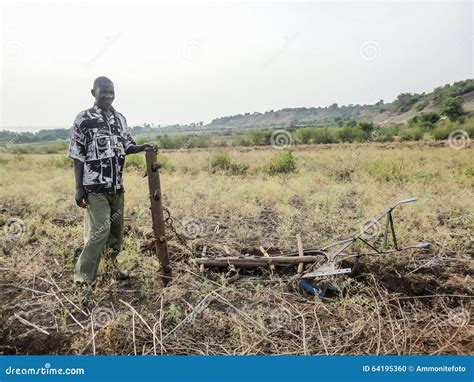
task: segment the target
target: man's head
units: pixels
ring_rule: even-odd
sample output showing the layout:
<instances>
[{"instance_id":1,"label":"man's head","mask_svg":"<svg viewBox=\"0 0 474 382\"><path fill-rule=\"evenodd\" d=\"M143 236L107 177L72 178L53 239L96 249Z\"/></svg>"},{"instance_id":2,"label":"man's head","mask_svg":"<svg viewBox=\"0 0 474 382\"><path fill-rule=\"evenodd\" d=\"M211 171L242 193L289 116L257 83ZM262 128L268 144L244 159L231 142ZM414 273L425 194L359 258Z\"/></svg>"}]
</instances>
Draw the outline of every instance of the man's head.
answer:
<instances>
[{"instance_id":1,"label":"man's head","mask_svg":"<svg viewBox=\"0 0 474 382\"><path fill-rule=\"evenodd\" d=\"M112 81L106 77L102 76L97 78L96 78L93 84L93 89L91 89L91 92L94 97L99 108L106 110L110 108L113 102L115 97L114 86Z\"/></svg>"}]
</instances>

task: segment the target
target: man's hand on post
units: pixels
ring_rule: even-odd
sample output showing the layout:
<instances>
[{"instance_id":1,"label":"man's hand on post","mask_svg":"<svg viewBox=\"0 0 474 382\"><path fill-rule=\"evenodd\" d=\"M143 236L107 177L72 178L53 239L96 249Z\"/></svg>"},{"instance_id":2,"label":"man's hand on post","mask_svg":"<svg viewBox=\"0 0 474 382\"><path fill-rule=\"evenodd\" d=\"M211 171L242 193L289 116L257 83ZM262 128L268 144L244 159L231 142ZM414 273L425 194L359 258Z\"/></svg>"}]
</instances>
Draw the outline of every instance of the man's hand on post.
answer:
<instances>
[{"instance_id":1,"label":"man's hand on post","mask_svg":"<svg viewBox=\"0 0 474 382\"><path fill-rule=\"evenodd\" d=\"M88 205L87 198L87 194L84 189L83 187L80 187L76 189L75 200L77 205L82 208L86 208Z\"/></svg>"},{"instance_id":2,"label":"man's hand on post","mask_svg":"<svg viewBox=\"0 0 474 382\"><path fill-rule=\"evenodd\" d=\"M158 146L154 143L149 142L151 143L146 143L142 145L143 150L146 151L155 151L153 152L158 153Z\"/></svg>"}]
</instances>

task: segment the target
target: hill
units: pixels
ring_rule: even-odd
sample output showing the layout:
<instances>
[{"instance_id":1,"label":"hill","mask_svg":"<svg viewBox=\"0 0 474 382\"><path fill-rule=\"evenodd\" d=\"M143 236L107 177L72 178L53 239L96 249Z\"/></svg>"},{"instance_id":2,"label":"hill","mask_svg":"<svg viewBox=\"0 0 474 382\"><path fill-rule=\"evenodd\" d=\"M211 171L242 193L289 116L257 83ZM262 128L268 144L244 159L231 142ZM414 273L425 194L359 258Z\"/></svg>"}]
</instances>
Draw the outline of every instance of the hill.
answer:
<instances>
[{"instance_id":1,"label":"hill","mask_svg":"<svg viewBox=\"0 0 474 382\"><path fill-rule=\"evenodd\" d=\"M255 112L223 117L214 119L208 126L212 128L257 128L286 127L295 126L331 124L335 123L341 125L347 121L353 120L357 121L365 120L384 125L394 123L405 123L415 115L435 111L439 111L447 100L458 97L467 113L474 111L474 79L467 80L441 86L426 94L402 93L393 102L385 104L383 99L373 105L337 105L336 103L326 107L313 107L287 108L276 111L272 110L261 113Z\"/></svg>"},{"instance_id":2,"label":"hill","mask_svg":"<svg viewBox=\"0 0 474 382\"><path fill-rule=\"evenodd\" d=\"M405 123L411 120L416 116L435 112L439 115L456 118L474 112L474 79L469 79L438 87L429 93L402 93L392 103L386 103L382 100L373 105L339 105L335 103L326 107L313 107L287 108L275 111L271 110L263 113L255 112L217 118L205 126L202 122L185 125L154 126L154 125L135 126L131 129L134 136L146 136L151 137L180 134L209 132L222 131L233 131L238 132L250 129L294 128L312 126L318 126L341 127L351 122L364 121L369 121L379 125L385 125ZM22 143L47 142L58 140L66 140L69 136L69 128L63 129L45 129L35 133L27 132L20 133L4 130L0 131L0 144L7 145Z\"/></svg>"}]
</instances>

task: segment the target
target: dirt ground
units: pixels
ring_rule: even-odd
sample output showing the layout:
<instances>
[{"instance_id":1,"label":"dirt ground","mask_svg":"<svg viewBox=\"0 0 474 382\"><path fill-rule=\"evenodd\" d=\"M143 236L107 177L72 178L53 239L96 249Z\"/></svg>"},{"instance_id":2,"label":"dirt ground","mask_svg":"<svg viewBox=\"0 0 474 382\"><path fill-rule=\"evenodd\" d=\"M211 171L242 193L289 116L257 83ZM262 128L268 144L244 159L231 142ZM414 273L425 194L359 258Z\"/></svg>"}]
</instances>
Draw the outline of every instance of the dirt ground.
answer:
<instances>
[{"instance_id":1,"label":"dirt ground","mask_svg":"<svg viewBox=\"0 0 474 382\"><path fill-rule=\"evenodd\" d=\"M181 240L169 229L168 234L174 277L168 288L163 288L158 274L159 262L147 246L151 226L146 185L139 170L128 169L126 176L126 226L122 265L133 275L129 281L117 281L112 277L104 259L92 300L81 305L72 281L72 271L82 245L82 211L74 206L72 170L56 155L17 156L2 154L0 158L0 228L2 232L0 267L1 297L1 318L0 351L4 354L468 354L473 352L472 289L474 162L472 148L457 151L444 147L371 146L354 158L352 145L335 145L329 148L294 149L299 159L297 173L272 178L259 172L259 166L275 153L270 149L249 151L234 149L231 154L234 161L251 165L247 175L210 174L206 171L207 155L205 151L164 153L175 167L162 173L163 193ZM322 280L333 288L322 300L301 291L295 277L296 267L248 270L238 269L208 269L202 274L194 262L205 246L207 256L240 255L259 255L261 245L272 255L296 251L295 233L301 233L304 248L317 248L356 233L363 222L377 215L393 202L415 195L419 202L401 207L394 216L399 239L403 245L426 240L433 245L429 250L360 257L352 275ZM354 254L362 253L361 247L354 247ZM382 240L378 232L373 241Z\"/></svg>"}]
</instances>

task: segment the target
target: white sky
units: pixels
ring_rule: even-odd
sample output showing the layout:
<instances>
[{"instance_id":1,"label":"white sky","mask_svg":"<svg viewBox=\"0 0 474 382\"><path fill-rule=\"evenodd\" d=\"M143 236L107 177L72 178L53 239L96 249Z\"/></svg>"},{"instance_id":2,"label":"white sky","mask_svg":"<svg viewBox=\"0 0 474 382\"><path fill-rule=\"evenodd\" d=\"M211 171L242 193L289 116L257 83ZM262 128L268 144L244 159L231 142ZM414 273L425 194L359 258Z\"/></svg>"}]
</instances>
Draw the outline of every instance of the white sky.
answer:
<instances>
[{"instance_id":1,"label":"white sky","mask_svg":"<svg viewBox=\"0 0 474 382\"><path fill-rule=\"evenodd\" d=\"M116 89L115 107L126 116L130 125L148 123L162 124L210 122L213 118L241 113L293 107L375 103L380 99L390 102L401 92L427 92L439 85L473 77L472 3L455 1L435 2L365 2L205 3L100 3L93 2L53 3L40 2L30 3L4 2L2 12L2 62L1 127L19 131L70 126L78 112L91 106L93 102L90 90L94 78L104 74L114 81Z\"/></svg>"}]
</instances>

